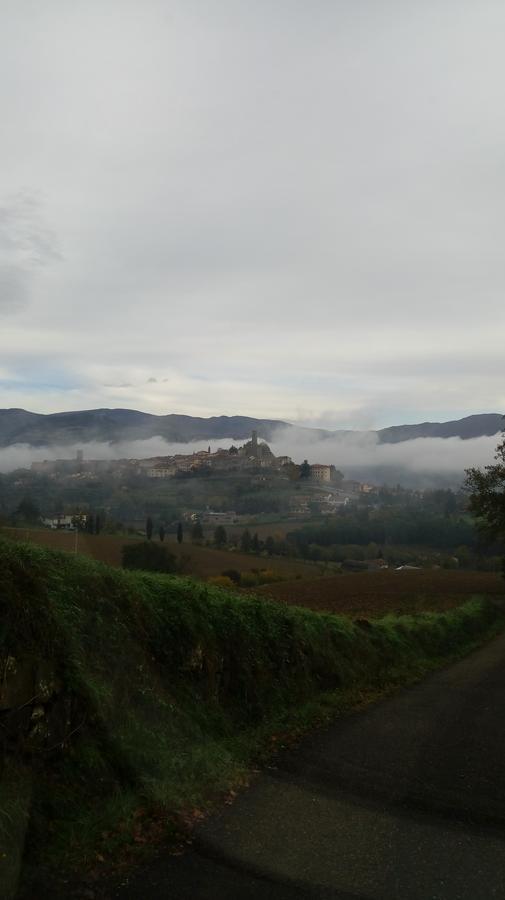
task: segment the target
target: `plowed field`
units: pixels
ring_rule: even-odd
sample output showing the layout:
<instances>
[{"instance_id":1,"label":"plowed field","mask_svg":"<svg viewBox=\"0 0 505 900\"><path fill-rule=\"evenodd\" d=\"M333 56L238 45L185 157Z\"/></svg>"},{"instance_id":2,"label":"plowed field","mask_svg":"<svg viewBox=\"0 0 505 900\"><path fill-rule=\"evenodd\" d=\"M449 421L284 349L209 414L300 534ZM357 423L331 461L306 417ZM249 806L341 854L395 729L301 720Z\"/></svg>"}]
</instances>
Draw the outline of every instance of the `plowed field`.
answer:
<instances>
[{"instance_id":1,"label":"plowed field","mask_svg":"<svg viewBox=\"0 0 505 900\"><path fill-rule=\"evenodd\" d=\"M502 596L505 603L505 581L496 573L437 570L367 572L318 577L318 567L299 561L284 559L268 559L197 546L185 541L180 547L173 539L166 542L171 552L185 557L184 572L204 578L232 568L247 571L256 566L271 568L289 580L257 588L254 592L288 604L307 607L316 610L360 616L377 616L392 612L401 613L452 608L475 595ZM104 535L94 536L78 534L76 551L112 565L121 566L121 548L129 539L125 537ZM31 540L49 548L74 552L76 543L75 534L46 530L4 529L4 533L18 540Z\"/></svg>"},{"instance_id":2,"label":"plowed field","mask_svg":"<svg viewBox=\"0 0 505 900\"><path fill-rule=\"evenodd\" d=\"M165 546L182 561L182 573L200 578L218 575L229 568L247 572L254 568L269 568L288 580L297 577L314 579L321 567L306 562L281 558L267 558L196 545L185 540L180 546L171 535L166 537ZM3 533L16 540L28 540L51 549L77 552L113 566L121 566L121 555L122 547L131 540L140 541L143 537L130 538L126 536L77 534L61 531L45 529L24 529L4 528Z\"/></svg>"},{"instance_id":3,"label":"plowed field","mask_svg":"<svg viewBox=\"0 0 505 900\"><path fill-rule=\"evenodd\" d=\"M379 616L388 613L403 613L447 609L459 605L475 595L501 596L505 603L505 581L496 573L436 570L404 571L388 571L382 572L368 572L300 580L266 585L257 589L257 593L291 605L303 606L316 610L360 616Z\"/></svg>"}]
</instances>

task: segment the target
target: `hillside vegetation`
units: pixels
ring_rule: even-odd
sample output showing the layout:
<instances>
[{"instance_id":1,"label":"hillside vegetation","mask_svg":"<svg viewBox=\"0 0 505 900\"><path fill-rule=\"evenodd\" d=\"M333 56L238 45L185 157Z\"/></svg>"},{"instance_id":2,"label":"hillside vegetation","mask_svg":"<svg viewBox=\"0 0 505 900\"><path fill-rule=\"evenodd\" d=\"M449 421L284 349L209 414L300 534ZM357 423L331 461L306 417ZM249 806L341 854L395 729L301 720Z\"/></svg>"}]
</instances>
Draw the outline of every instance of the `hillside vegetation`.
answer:
<instances>
[{"instance_id":1,"label":"hillside vegetation","mask_svg":"<svg viewBox=\"0 0 505 900\"><path fill-rule=\"evenodd\" d=\"M470 649L503 624L501 607L478 598L446 613L384 618L370 622L323 614L233 593L183 578L121 571L85 558L4 540L0 542L0 628L1 714L3 753L0 798L2 841L2 896L13 896L20 877L21 855L25 847L23 884L26 896L43 896L45 879L56 897L54 873L103 864L121 845L142 846L154 834L173 835L178 826L174 815L194 808L243 781L250 765L272 746L272 738L307 726L397 684L408 681Z\"/></svg>"}]
</instances>

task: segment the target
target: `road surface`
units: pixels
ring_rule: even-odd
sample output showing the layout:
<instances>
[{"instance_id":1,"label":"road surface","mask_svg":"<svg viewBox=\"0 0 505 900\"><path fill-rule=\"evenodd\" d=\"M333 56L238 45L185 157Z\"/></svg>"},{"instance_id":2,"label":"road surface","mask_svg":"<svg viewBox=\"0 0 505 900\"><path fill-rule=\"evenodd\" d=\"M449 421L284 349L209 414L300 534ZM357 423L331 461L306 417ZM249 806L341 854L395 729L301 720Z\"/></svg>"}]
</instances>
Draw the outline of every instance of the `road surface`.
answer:
<instances>
[{"instance_id":1,"label":"road surface","mask_svg":"<svg viewBox=\"0 0 505 900\"><path fill-rule=\"evenodd\" d=\"M353 900L505 900L505 633L462 661L393 696L311 735L295 750L286 751L233 804L205 821L196 831L194 847L182 857L164 856L131 874L112 896L126 900L253 900L300 900L306 898Z\"/></svg>"}]
</instances>

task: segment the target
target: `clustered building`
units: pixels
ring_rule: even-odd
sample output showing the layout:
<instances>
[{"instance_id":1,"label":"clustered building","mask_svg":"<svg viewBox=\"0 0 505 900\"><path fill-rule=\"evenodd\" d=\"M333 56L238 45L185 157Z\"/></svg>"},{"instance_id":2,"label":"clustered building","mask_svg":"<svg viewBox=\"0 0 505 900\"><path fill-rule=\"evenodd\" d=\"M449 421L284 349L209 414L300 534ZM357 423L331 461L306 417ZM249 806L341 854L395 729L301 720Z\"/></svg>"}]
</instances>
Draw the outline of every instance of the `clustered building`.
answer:
<instances>
[{"instance_id":1,"label":"clustered building","mask_svg":"<svg viewBox=\"0 0 505 900\"><path fill-rule=\"evenodd\" d=\"M279 471L293 469L293 460L287 455L275 456L266 442L258 440L257 432L253 431L250 440L238 447L222 448L212 452L210 447L188 454L179 454L141 459L86 460L82 450L78 450L74 458L38 461L31 464L32 471L41 474L74 478L91 478L106 474L120 478L128 474L143 474L152 479L162 479L173 478L180 474L203 474L207 471L219 471L226 472L249 471L252 479L266 480L257 472L259 468ZM333 488L337 485L349 494L367 493L376 490L373 485L342 481L342 477L334 465L318 463L309 465L305 459L304 466L310 469L308 480L323 485L333 483Z\"/></svg>"},{"instance_id":2,"label":"clustered building","mask_svg":"<svg viewBox=\"0 0 505 900\"><path fill-rule=\"evenodd\" d=\"M180 472L196 472L200 469L219 470L246 470L260 467L281 469L292 464L291 458L287 456L275 456L266 442L259 442L257 432L253 431L250 440L240 447L233 446L228 449L222 449L212 452L210 447L206 450L197 451L189 455L180 454L169 457L159 457L138 462L140 467L149 478L166 478L173 477Z\"/></svg>"}]
</instances>

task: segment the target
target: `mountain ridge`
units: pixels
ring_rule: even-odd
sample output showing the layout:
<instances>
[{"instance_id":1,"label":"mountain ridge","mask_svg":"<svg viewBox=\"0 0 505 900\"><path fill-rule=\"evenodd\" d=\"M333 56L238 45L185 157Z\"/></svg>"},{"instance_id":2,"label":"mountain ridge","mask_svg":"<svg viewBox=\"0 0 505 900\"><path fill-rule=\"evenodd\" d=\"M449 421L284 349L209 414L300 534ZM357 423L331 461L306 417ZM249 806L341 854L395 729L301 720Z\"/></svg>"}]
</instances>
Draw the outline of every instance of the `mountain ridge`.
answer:
<instances>
[{"instance_id":1,"label":"mountain ridge","mask_svg":"<svg viewBox=\"0 0 505 900\"><path fill-rule=\"evenodd\" d=\"M79 443L99 442L113 444L123 441L143 440L158 437L173 443L186 443L194 441L227 438L242 440L249 437L253 429L266 441L272 440L276 429L285 428L321 439L332 438L349 434L358 435L377 434L379 443L399 443L421 438L441 438L458 437L464 440L497 434L504 428L505 420L501 413L483 413L471 415L457 420L391 426L375 431L328 430L304 427L278 420L256 418L244 416L214 416L206 418L179 414L157 415L136 410L117 408L103 408L44 414L18 408L0 409L0 449L20 444L26 444L33 447L73 445Z\"/></svg>"}]
</instances>

